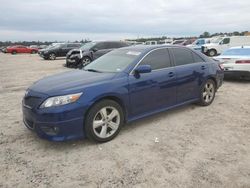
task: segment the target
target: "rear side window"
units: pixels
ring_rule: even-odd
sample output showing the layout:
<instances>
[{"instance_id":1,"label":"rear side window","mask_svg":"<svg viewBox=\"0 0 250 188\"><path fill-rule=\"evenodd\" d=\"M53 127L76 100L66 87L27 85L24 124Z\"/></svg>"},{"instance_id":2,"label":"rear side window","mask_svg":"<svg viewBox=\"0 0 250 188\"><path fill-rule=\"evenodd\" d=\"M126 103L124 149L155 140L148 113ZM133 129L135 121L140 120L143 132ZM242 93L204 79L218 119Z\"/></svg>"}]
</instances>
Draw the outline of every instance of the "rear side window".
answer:
<instances>
[{"instance_id":1,"label":"rear side window","mask_svg":"<svg viewBox=\"0 0 250 188\"><path fill-rule=\"evenodd\" d=\"M230 38L224 38L222 42L222 44L229 44L230 42Z\"/></svg>"},{"instance_id":2,"label":"rear side window","mask_svg":"<svg viewBox=\"0 0 250 188\"><path fill-rule=\"evenodd\" d=\"M150 65L153 71L154 70L160 69L164 68L171 67L171 63L169 53L167 49L158 49L151 52L141 61L140 65Z\"/></svg>"},{"instance_id":3,"label":"rear side window","mask_svg":"<svg viewBox=\"0 0 250 188\"><path fill-rule=\"evenodd\" d=\"M177 66L184 65L194 63L192 52L188 50L180 48L173 48L172 50L175 60L176 67Z\"/></svg>"},{"instance_id":4,"label":"rear side window","mask_svg":"<svg viewBox=\"0 0 250 188\"><path fill-rule=\"evenodd\" d=\"M194 61L196 63L200 62L204 62L204 60L198 55L192 52Z\"/></svg>"}]
</instances>

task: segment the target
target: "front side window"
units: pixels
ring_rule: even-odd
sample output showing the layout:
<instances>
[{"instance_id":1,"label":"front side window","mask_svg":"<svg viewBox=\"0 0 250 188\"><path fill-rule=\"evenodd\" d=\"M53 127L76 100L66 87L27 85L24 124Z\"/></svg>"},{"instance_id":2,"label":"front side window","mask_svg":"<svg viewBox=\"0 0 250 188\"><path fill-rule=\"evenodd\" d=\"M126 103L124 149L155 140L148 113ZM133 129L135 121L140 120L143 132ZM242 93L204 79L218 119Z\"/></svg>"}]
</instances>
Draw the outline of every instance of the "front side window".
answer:
<instances>
[{"instance_id":1,"label":"front side window","mask_svg":"<svg viewBox=\"0 0 250 188\"><path fill-rule=\"evenodd\" d=\"M153 71L154 70L170 67L171 65L171 63L168 50L166 49L158 49L151 52L141 61L140 65L150 65Z\"/></svg>"},{"instance_id":2,"label":"front side window","mask_svg":"<svg viewBox=\"0 0 250 188\"><path fill-rule=\"evenodd\" d=\"M193 56L192 57L192 52L188 50L180 48L173 48L172 50L175 60L176 67L177 66L184 65L194 63Z\"/></svg>"}]
</instances>

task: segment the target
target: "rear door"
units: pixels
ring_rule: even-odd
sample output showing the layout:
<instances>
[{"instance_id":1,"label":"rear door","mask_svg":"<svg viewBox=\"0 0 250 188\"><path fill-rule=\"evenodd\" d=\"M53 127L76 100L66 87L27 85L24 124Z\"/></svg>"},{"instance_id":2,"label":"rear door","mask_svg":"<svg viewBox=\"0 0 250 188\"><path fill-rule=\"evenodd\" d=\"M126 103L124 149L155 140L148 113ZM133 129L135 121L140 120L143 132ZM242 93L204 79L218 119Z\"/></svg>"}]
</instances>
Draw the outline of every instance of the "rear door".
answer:
<instances>
[{"instance_id":1,"label":"rear door","mask_svg":"<svg viewBox=\"0 0 250 188\"><path fill-rule=\"evenodd\" d=\"M150 52L147 56L143 58L139 65L151 65L152 72L148 73L140 74L139 77L133 73L129 75L129 83L131 110L133 116L141 115L145 113L154 111L171 106L176 104L176 87L175 83L176 79L175 68L172 66L169 53L167 47L162 49L157 49Z\"/></svg>"},{"instance_id":2,"label":"rear door","mask_svg":"<svg viewBox=\"0 0 250 188\"><path fill-rule=\"evenodd\" d=\"M176 47L177 48L171 48L171 53L173 56L175 64L176 69L177 85L177 103L179 104L195 99L199 98L200 93L200 89L202 84L206 78L208 71L208 64L204 62L204 60L198 55L190 50L189 49Z\"/></svg>"}]
</instances>

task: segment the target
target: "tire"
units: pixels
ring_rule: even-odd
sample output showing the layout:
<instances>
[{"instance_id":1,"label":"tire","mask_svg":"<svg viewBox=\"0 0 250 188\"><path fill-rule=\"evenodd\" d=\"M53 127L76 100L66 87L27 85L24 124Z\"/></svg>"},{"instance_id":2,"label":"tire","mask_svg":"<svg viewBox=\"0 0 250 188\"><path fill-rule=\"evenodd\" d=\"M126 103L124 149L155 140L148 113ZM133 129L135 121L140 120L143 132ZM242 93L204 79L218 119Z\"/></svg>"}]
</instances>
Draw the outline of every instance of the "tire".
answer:
<instances>
[{"instance_id":1,"label":"tire","mask_svg":"<svg viewBox=\"0 0 250 188\"><path fill-rule=\"evenodd\" d=\"M117 136L120 130L124 123L124 115L123 110L120 105L116 102L112 100L102 100L94 105L89 111L86 116L85 126L86 136L90 139L94 141L101 142L106 142L111 140L116 136Z\"/></svg>"},{"instance_id":2,"label":"tire","mask_svg":"<svg viewBox=\"0 0 250 188\"><path fill-rule=\"evenodd\" d=\"M56 58L56 54L54 53L50 53L49 56L50 61L51 60L55 60Z\"/></svg>"},{"instance_id":3,"label":"tire","mask_svg":"<svg viewBox=\"0 0 250 188\"><path fill-rule=\"evenodd\" d=\"M17 51L12 51L11 54L13 55L17 54Z\"/></svg>"},{"instance_id":4,"label":"tire","mask_svg":"<svg viewBox=\"0 0 250 188\"><path fill-rule=\"evenodd\" d=\"M34 49L33 51L32 49L31 54L33 54L37 53Z\"/></svg>"},{"instance_id":5,"label":"tire","mask_svg":"<svg viewBox=\"0 0 250 188\"><path fill-rule=\"evenodd\" d=\"M203 85L201 89L200 96L200 100L199 104L202 106L206 106L210 105L213 101L215 97L216 89L216 85L214 81L210 79L208 79Z\"/></svg>"},{"instance_id":6,"label":"tire","mask_svg":"<svg viewBox=\"0 0 250 188\"><path fill-rule=\"evenodd\" d=\"M214 49L212 49L208 51L208 56L212 57L217 55L217 51Z\"/></svg>"},{"instance_id":7,"label":"tire","mask_svg":"<svg viewBox=\"0 0 250 188\"><path fill-rule=\"evenodd\" d=\"M89 64L89 62L90 64L92 60L88 57L86 56L84 57L83 57L78 66L78 68L82 68Z\"/></svg>"}]
</instances>

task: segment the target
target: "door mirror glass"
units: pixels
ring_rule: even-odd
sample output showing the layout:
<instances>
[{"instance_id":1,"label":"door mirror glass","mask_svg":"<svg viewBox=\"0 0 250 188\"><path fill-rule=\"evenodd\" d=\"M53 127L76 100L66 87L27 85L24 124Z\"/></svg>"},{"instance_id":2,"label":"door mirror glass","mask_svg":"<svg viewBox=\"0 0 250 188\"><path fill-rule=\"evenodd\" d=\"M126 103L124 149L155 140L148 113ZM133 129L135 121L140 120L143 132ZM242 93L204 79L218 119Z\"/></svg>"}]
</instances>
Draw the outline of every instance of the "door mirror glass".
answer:
<instances>
[{"instance_id":1,"label":"door mirror glass","mask_svg":"<svg viewBox=\"0 0 250 188\"><path fill-rule=\"evenodd\" d=\"M134 71L136 72L134 73L140 73L138 74L143 73L150 73L152 70L150 65L138 65L140 66L136 67Z\"/></svg>"}]
</instances>

